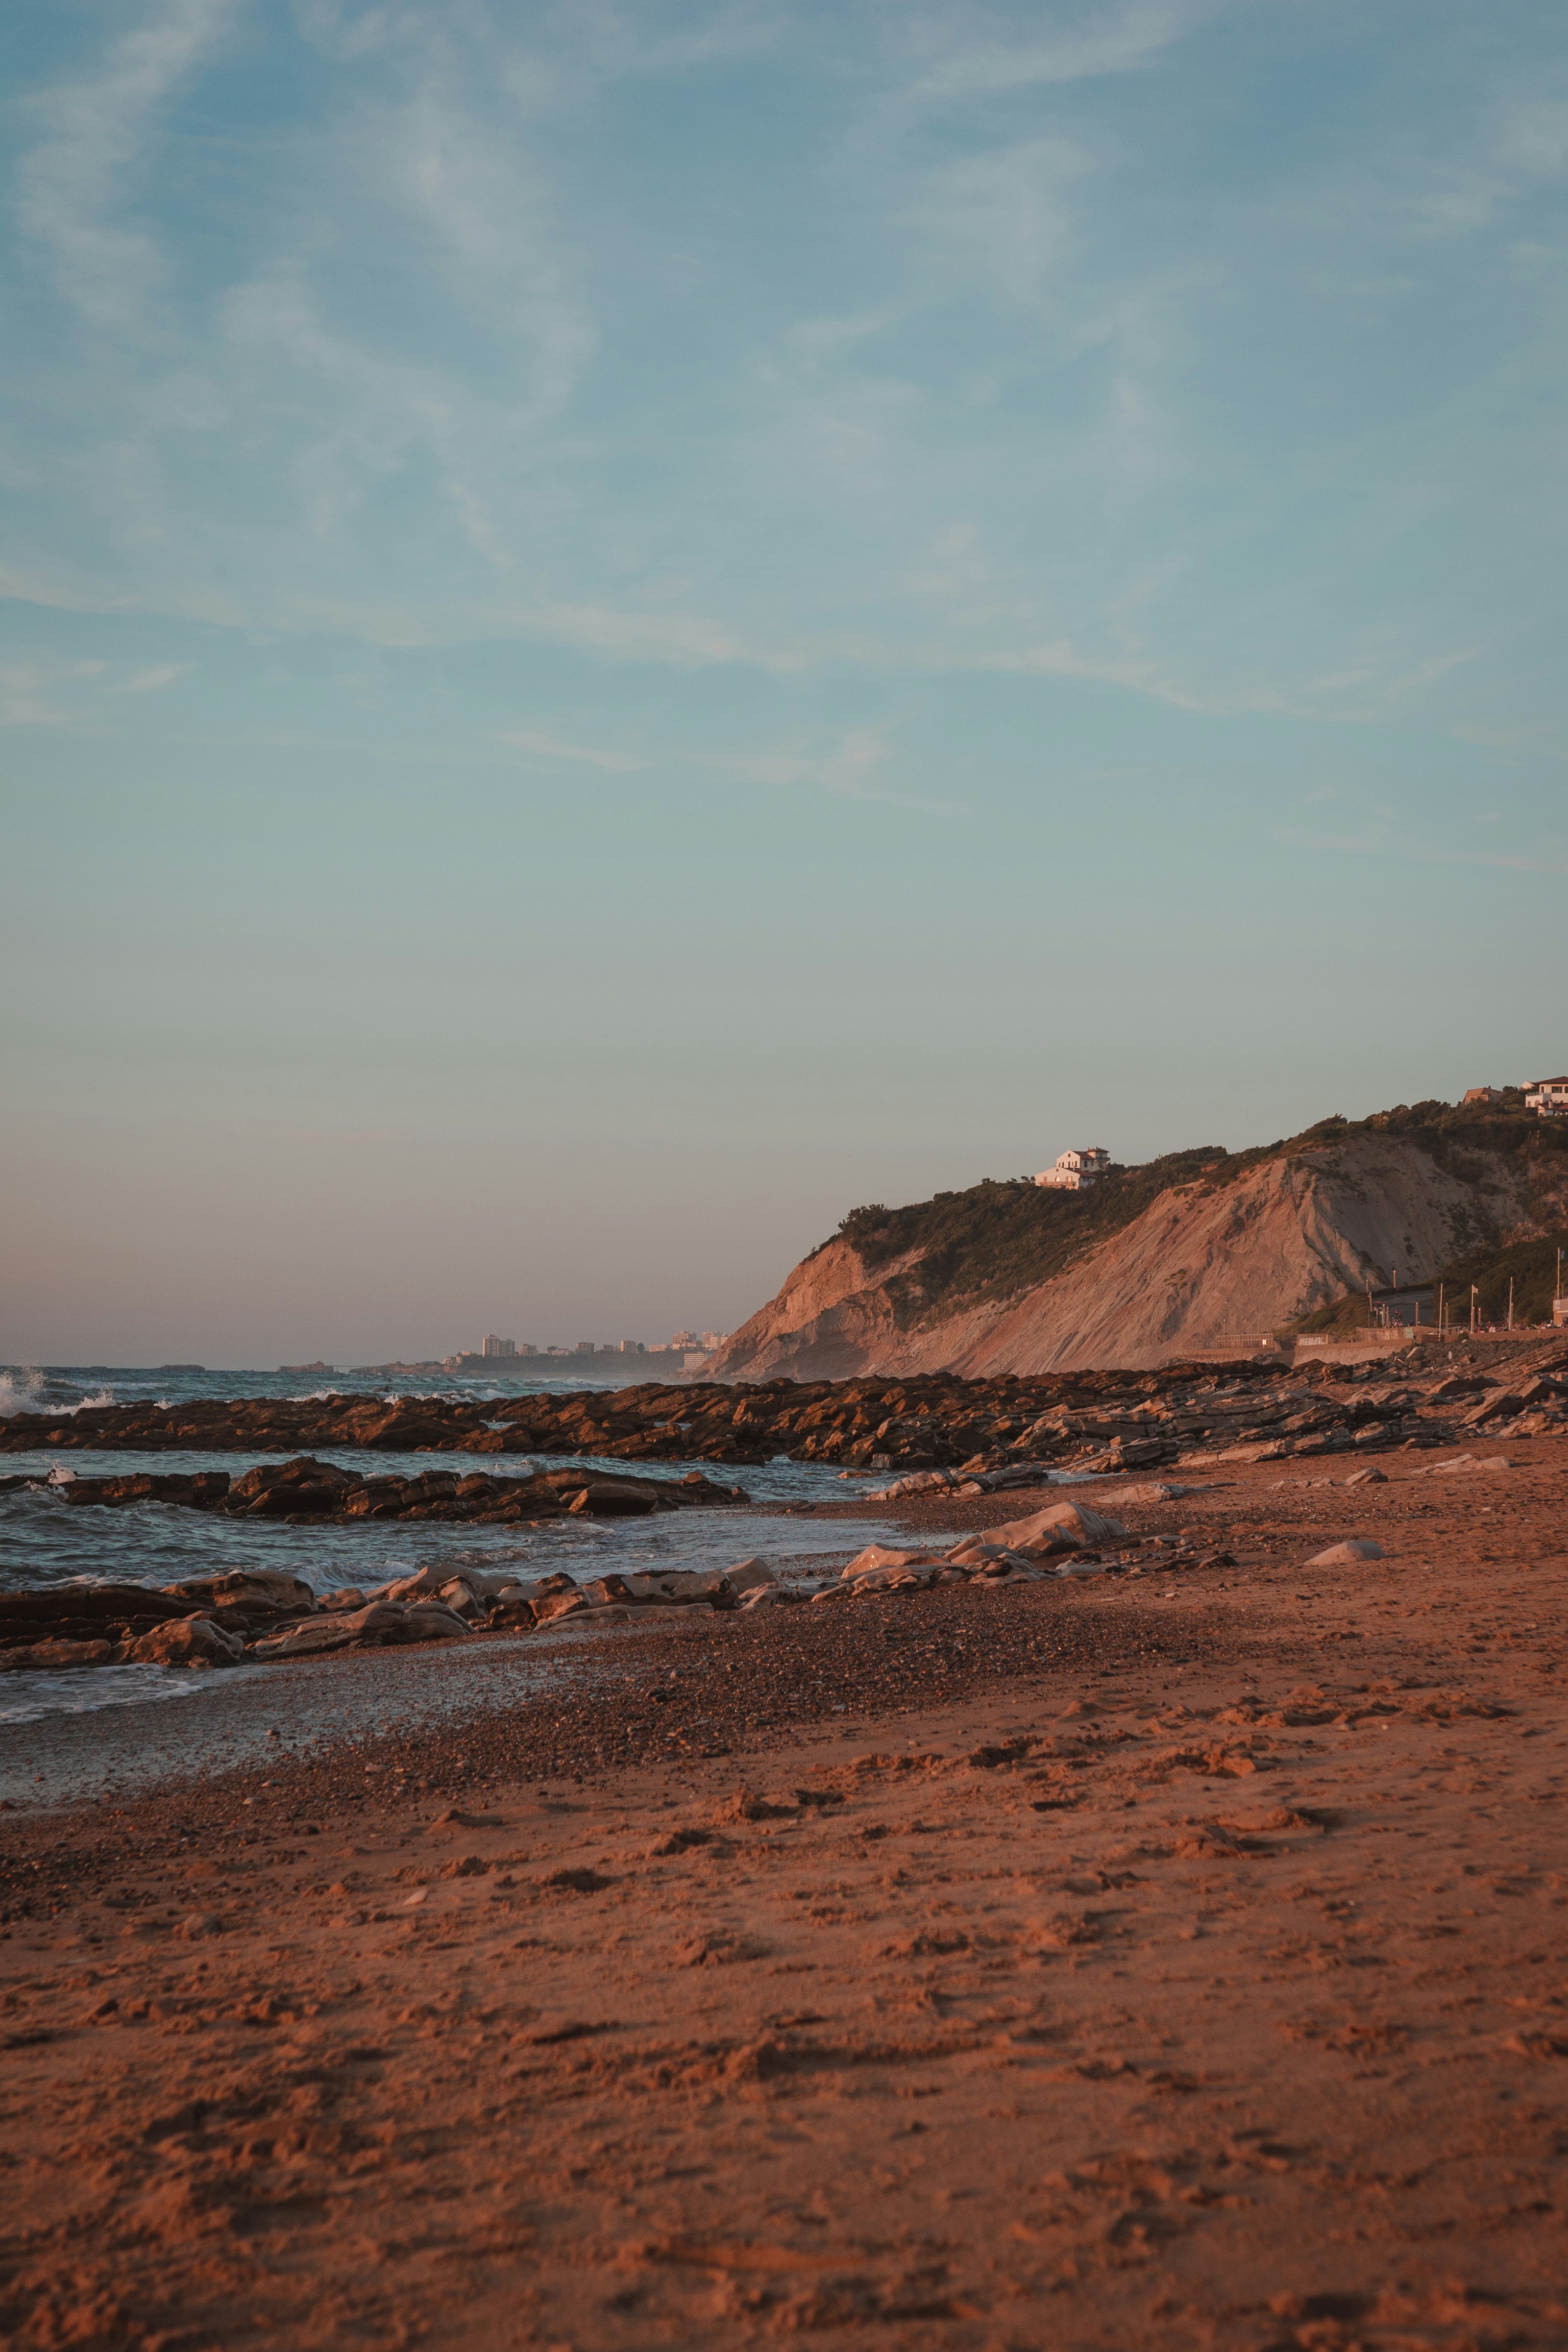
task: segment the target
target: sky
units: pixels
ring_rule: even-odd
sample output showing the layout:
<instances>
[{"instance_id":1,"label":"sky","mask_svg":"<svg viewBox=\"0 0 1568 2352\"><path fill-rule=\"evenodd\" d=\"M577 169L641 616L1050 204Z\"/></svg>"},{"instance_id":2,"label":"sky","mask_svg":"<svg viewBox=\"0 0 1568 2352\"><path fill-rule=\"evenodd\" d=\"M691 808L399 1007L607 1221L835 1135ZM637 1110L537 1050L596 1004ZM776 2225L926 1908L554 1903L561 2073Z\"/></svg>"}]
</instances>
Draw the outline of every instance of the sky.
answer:
<instances>
[{"instance_id":1,"label":"sky","mask_svg":"<svg viewBox=\"0 0 1568 2352\"><path fill-rule=\"evenodd\" d=\"M1034 1171L1079 1141L1135 1161L1568 1066L1563 388L1568 351L1568 45L1556 0L17 0L4 54L0 270L0 1357L20 1362L350 1362L445 1353L494 1330L541 1345L735 1326L849 1208Z\"/></svg>"}]
</instances>

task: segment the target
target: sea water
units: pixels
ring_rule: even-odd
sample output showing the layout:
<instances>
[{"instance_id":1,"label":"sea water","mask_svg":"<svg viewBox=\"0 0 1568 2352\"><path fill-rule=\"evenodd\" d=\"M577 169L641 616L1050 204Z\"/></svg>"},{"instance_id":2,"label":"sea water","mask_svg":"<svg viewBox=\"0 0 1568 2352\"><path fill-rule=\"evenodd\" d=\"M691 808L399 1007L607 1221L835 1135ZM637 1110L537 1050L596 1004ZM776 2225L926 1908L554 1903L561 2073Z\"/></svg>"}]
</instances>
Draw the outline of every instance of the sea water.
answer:
<instances>
[{"instance_id":1,"label":"sea water","mask_svg":"<svg viewBox=\"0 0 1568 2352\"><path fill-rule=\"evenodd\" d=\"M741 1466L697 1461L628 1463L617 1459L319 1448L315 1457L365 1475L416 1475L432 1468L518 1477L569 1461L611 1472L675 1479L691 1468L745 1493L745 1504L690 1506L649 1517L610 1520L568 1517L533 1527L367 1521L315 1525L229 1517L174 1504L72 1505L64 1493L73 1477L226 1470L234 1478L277 1453L95 1449L62 1453L49 1448L0 1455L0 1475L21 1475L29 1483L0 1496L0 1592L83 1579L95 1582L161 1585L237 1570L286 1569L321 1592L380 1585L428 1566L453 1571L467 1565L532 1578L562 1569L580 1581L612 1570L719 1570L756 1553L776 1562L784 1581L829 1568L889 1530L869 1507L864 1522L783 1517L778 1507L853 1496L856 1485L828 1465L777 1461ZM164 1369L81 1368L0 1371L0 1410L70 1417L86 1403L325 1395L336 1382L259 1372L175 1373ZM177 1696L232 1677L143 1666L0 1675L0 1724ZM632 1385L627 1376L564 1378L544 1375L341 1383L342 1392L499 1401L509 1396ZM292 1666L244 1670L289 1675Z\"/></svg>"}]
</instances>

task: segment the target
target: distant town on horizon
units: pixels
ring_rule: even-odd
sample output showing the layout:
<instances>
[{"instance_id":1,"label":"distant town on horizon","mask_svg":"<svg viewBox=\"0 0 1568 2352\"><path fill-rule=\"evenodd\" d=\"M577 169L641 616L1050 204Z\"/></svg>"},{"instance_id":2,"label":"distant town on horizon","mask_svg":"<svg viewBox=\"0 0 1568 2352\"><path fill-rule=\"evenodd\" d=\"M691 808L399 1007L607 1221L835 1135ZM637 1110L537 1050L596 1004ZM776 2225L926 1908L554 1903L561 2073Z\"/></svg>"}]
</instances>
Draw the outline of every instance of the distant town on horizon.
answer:
<instances>
[{"instance_id":1,"label":"distant town on horizon","mask_svg":"<svg viewBox=\"0 0 1568 2352\"><path fill-rule=\"evenodd\" d=\"M574 1363L629 1357L671 1358L682 1370L700 1364L731 1336L725 1332L679 1330L665 1343L648 1343L628 1339L615 1342L578 1341L570 1348L557 1343L542 1347L487 1333L478 1349L461 1350L443 1359L344 1367L321 1360L279 1366L280 1375L316 1375L348 1370L357 1373L387 1375L416 1372L467 1372L521 1363L571 1361Z\"/></svg>"}]
</instances>

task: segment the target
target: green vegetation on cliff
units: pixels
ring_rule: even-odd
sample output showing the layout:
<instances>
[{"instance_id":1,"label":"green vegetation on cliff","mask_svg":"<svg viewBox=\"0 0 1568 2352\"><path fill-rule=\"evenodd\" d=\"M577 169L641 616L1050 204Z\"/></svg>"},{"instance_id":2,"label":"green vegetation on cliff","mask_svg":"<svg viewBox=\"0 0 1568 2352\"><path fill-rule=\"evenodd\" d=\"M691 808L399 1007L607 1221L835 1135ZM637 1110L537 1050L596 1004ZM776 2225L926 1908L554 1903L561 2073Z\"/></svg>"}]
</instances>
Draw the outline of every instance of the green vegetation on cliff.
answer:
<instances>
[{"instance_id":1,"label":"green vegetation on cliff","mask_svg":"<svg viewBox=\"0 0 1568 2352\"><path fill-rule=\"evenodd\" d=\"M1515 1325L1550 1323L1555 1285L1557 1251L1568 1251L1568 1227L1540 1239L1519 1242L1508 1247L1477 1253L1446 1266L1439 1278L1444 1284L1450 1319L1459 1326L1468 1322L1470 1284L1478 1286L1477 1312L1481 1322L1501 1324L1508 1318L1510 1280L1513 1284L1513 1307Z\"/></svg>"},{"instance_id":2,"label":"green vegetation on cliff","mask_svg":"<svg viewBox=\"0 0 1568 2352\"><path fill-rule=\"evenodd\" d=\"M1162 1192L1196 1180L1227 1157L1221 1147L1212 1147L1163 1157L1139 1168L1112 1171L1081 1192L1043 1189L1025 1178L1001 1183L988 1178L975 1187L891 1210L878 1204L855 1210L838 1228L872 1272L915 1249L924 1253L919 1266L888 1286L896 1321L903 1328L960 1301L1010 1295L1042 1282L1141 1215Z\"/></svg>"}]
</instances>

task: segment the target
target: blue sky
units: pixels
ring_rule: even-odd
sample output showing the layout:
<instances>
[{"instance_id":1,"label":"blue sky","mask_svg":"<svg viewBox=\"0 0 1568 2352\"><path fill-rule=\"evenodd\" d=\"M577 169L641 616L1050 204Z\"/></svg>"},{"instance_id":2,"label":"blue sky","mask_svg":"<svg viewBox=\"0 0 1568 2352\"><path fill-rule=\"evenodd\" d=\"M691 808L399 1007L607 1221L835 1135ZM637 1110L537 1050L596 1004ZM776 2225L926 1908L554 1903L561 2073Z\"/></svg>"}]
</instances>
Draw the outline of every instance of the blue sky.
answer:
<instances>
[{"instance_id":1,"label":"blue sky","mask_svg":"<svg viewBox=\"0 0 1568 2352\"><path fill-rule=\"evenodd\" d=\"M1510 0L1105 0L1105 5L681 5L33 4L7 42L0 412L0 732L8 1293L0 1353L56 1360L353 1359L448 1349L492 1328L541 1342L738 1321L847 1207L1036 1168L1078 1139L1133 1158L1563 1067L1565 201L1568 73L1560 8Z\"/></svg>"}]
</instances>

